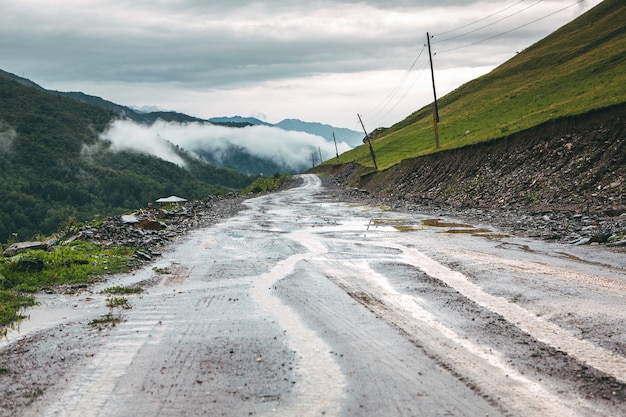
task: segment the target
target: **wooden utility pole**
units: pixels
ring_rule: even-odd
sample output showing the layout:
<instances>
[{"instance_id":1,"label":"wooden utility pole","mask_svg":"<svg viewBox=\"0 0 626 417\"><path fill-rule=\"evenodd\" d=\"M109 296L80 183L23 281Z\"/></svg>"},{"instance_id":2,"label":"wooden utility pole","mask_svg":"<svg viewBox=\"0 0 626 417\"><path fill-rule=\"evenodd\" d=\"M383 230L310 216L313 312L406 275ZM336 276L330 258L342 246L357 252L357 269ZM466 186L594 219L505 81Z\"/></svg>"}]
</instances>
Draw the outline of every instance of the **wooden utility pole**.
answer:
<instances>
[{"instance_id":1,"label":"wooden utility pole","mask_svg":"<svg viewBox=\"0 0 626 417\"><path fill-rule=\"evenodd\" d=\"M336 157L338 161L339 159L339 157L337 145L335 134L333 131L333 138L336 150Z\"/></svg>"},{"instance_id":2,"label":"wooden utility pole","mask_svg":"<svg viewBox=\"0 0 626 417\"><path fill-rule=\"evenodd\" d=\"M429 54L430 61L431 75L433 91L434 96L433 109L433 117L435 136L435 142L436 148L439 148L439 136L438 127L439 117L437 99L435 84L433 64L432 57L429 33L427 31L427 42Z\"/></svg>"},{"instance_id":3,"label":"wooden utility pole","mask_svg":"<svg viewBox=\"0 0 626 417\"><path fill-rule=\"evenodd\" d=\"M358 113L357 115L358 117L361 125L365 134L365 138L369 144L369 148L370 152L374 165L375 168L378 172L377 162L376 164L376 159L372 144L368 134L362 121L361 117Z\"/></svg>"},{"instance_id":4,"label":"wooden utility pole","mask_svg":"<svg viewBox=\"0 0 626 417\"><path fill-rule=\"evenodd\" d=\"M318 149L320 160L320 165L323 161L321 151L321 147L319 146L318 145Z\"/></svg>"}]
</instances>

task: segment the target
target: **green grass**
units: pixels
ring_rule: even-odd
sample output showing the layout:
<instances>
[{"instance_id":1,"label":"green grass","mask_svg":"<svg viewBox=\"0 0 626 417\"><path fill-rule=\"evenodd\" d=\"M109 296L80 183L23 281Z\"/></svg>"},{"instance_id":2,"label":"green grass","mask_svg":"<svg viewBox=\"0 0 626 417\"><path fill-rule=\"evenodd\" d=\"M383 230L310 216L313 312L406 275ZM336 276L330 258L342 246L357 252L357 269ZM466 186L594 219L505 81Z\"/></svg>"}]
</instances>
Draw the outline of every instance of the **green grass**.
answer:
<instances>
[{"instance_id":1,"label":"green grass","mask_svg":"<svg viewBox=\"0 0 626 417\"><path fill-rule=\"evenodd\" d=\"M439 100L439 132L440 148L435 148L431 105L426 106L390 128L380 137L373 141L379 169L388 168L405 159L500 138L538 125L556 118L575 115L626 102L626 4L621 0L606 0L594 9L517 55L488 74L463 85ZM367 146L361 146L325 163L327 165L342 164L354 161L367 167L374 167Z\"/></svg>"},{"instance_id":2,"label":"green grass","mask_svg":"<svg viewBox=\"0 0 626 417\"><path fill-rule=\"evenodd\" d=\"M21 292L35 292L43 288L64 284L92 283L102 275L127 271L129 267L129 258L133 251L127 248L103 249L96 245L82 241L75 241L68 245L61 246L50 252L39 250L31 251L9 258L0 258L0 273L4 278L0 284L0 289L11 290Z\"/></svg>"},{"instance_id":3,"label":"green grass","mask_svg":"<svg viewBox=\"0 0 626 417\"><path fill-rule=\"evenodd\" d=\"M114 316L110 313L103 316L95 319L89 322L89 326L98 328L109 327L114 327L122 321L122 317Z\"/></svg>"},{"instance_id":4,"label":"green grass","mask_svg":"<svg viewBox=\"0 0 626 417\"><path fill-rule=\"evenodd\" d=\"M0 337L5 335L8 327L9 327L14 323L26 317L20 313L23 308L34 305L35 301L33 296L24 295L18 294L12 291L4 290L0 290Z\"/></svg>"},{"instance_id":5,"label":"green grass","mask_svg":"<svg viewBox=\"0 0 626 417\"><path fill-rule=\"evenodd\" d=\"M130 309L131 307L127 298L123 297L110 297L106 299L106 305L111 308L120 307L126 309Z\"/></svg>"},{"instance_id":6,"label":"green grass","mask_svg":"<svg viewBox=\"0 0 626 417\"><path fill-rule=\"evenodd\" d=\"M23 318L22 309L35 304L35 298L29 293L34 293L40 290L66 284L81 284L97 282L104 275L125 272L130 269L133 250L128 248L103 249L96 245L82 241L75 241L70 244L58 247L49 252L41 250L29 251L10 258L0 258L0 335L6 334L6 328Z\"/></svg>"},{"instance_id":7,"label":"green grass","mask_svg":"<svg viewBox=\"0 0 626 417\"><path fill-rule=\"evenodd\" d=\"M115 287L110 287L105 289L103 292L107 294L118 295L138 294L143 292L143 289L139 287L133 287L113 286Z\"/></svg>"},{"instance_id":8,"label":"green grass","mask_svg":"<svg viewBox=\"0 0 626 417\"><path fill-rule=\"evenodd\" d=\"M258 193L276 190L278 188L287 180L292 176L288 174L281 175L277 173L272 177L260 177L253 183L242 191L244 193Z\"/></svg>"}]
</instances>

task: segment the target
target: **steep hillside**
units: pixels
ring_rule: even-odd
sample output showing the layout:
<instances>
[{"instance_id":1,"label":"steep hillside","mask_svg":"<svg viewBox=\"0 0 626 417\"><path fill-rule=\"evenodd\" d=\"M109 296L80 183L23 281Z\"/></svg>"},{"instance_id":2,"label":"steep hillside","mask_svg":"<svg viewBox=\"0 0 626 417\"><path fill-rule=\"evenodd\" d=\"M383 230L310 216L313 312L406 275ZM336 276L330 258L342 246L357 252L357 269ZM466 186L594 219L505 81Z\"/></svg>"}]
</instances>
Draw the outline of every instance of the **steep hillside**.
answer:
<instances>
[{"instance_id":1,"label":"steep hillside","mask_svg":"<svg viewBox=\"0 0 626 417\"><path fill-rule=\"evenodd\" d=\"M609 107L626 101L626 3L621 0L605 0L595 8L522 52L487 75L467 83L439 100L440 123L439 127L441 148L435 149L431 106L426 106L384 132L373 141L379 168L385 169L405 159L511 135L557 118L580 114L600 108ZM362 146L341 156L339 163L356 162L365 166L373 167L367 147Z\"/></svg>"},{"instance_id":2,"label":"steep hillside","mask_svg":"<svg viewBox=\"0 0 626 417\"><path fill-rule=\"evenodd\" d=\"M523 52L491 73L464 85L441 100L441 149L434 150L432 135L432 115L427 107L385 132L381 138L373 141L378 161L385 169L374 172L367 148L341 155L342 164L327 163L315 171L332 173L343 184L368 190L371 195L391 201L401 201L424 206L493 209L502 215L509 210L521 210L527 213L569 212L569 221L589 220L588 227L598 227L603 218L613 224L626 224L626 219L621 214L626 212L626 30L626 2L606 0L590 12ZM592 221L582 214L597 216Z\"/></svg>"},{"instance_id":3,"label":"steep hillside","mask_svg":"<svg viewBox=\"0 0 626 417\"><path fill-rule=\"evenodd\" d=\"M582 213L597 213L616 217L626 211L626 104L547 122L534 128L500 139L422 157L409 159L383 172L367 174L355 164L324 168L349 185L368 190L374 196L415 202L423 205L440 204L461 208L523 209L537 212L548 211L568 211Z\"/></svg>"},{"instance_id":4,"label":"steep hillside","mask_svg":"<svg viewBox=\"0 0 626 417\"><path fill-rule=\"evenodd\" d=\"M0 75L0 209L0 243L12 238L25 239L35 234L49 234L57 230L60 224L72 216L82 220L90 220L98 216L106 216L142 207L160 197L176 194L189 198L202 198L211 193L243 188L254 179L231 170L219 169L191 158L172 146L172 153L178 152L186 162L186 169L146 154L110 151L108 142L99 139L99 134L110 124L116 113L55 94Z\"/></svg>"}]
</instances>

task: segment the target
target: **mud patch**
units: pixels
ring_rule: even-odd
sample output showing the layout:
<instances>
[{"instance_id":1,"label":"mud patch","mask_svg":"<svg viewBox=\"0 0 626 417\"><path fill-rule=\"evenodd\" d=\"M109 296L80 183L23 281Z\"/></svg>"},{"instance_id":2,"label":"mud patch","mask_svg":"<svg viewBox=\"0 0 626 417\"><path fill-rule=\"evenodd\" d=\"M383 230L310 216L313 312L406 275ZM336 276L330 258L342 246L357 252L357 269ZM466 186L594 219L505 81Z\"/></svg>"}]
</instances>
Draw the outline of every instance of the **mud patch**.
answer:
<instances>
[{"instance_id":1,"label":"mud patch","mask_svg":"<svg viewBox=\"0 0 626 417\"><path fill-rule=\"evenodd\" d=\"M474 228L474 226L467 224L450 222L446 222L439 218L431 219L422 220L421 224L425 226L433 227L448 228Z\"/></svg>"},{"instance_id":2,"label":"mud patch","mask_svg":"<svg viewBox=\"0 0 626 417\"><path fill-rule=\"evenodd\" d=\"M2 351L0 358L0 387L0 417L13 417L21 414L31 405L51 392L56 392L63 388L59 381L63 381L86 365L95 354L110 330L106 327L98 328L92 328L85 323L73 322L35 333L14 343Z\"/></svg>"}]
</instances>

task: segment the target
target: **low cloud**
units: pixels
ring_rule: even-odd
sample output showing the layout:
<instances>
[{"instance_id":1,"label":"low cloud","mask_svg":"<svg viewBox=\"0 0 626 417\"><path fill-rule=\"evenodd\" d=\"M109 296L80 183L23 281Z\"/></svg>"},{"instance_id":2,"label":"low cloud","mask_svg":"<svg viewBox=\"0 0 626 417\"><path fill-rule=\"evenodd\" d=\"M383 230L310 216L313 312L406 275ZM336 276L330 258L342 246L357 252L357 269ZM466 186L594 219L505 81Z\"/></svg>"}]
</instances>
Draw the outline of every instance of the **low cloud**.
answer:
<instances>
[{"instance_id":1,"label":"low cloud","mask_svg":"<svg viewBox=\"0 0 626 417\"><path fill-rule=\"evenodd\" d=\"M226 153L234 147L243 149L251 155L265 160L269 160L293 172L299 172L311 166L313 156L319 164L319 153L325 161L335 156L335 145L318 136L302 132L287 131L272 126L250 126L242 128L232 128L205 123L182 123L158 121L149 126L126 120L117 120L100 137L112 143L111 150L116 151L125 150L151 154L184 167L184 161L173 152L171 144L177 145L182 148L193 153L203 152L211 154L216 161L221 162ZM350 149L348 144L342 142L337 144L339 154Z\"/></svg>"},{"instance_id":2,"label":"low cloud","mask_svg":"<svg viewBox=\"0 0 626 417\"><path fill-rule=\"evenodd\" d=\"M12 150L13 143L17 135L16 131L10 126L0 121L0 153L7 153Z\"/></svg>"},{"instance_id":3,"label":"low cloud","mask_svg":"<svg viewBox=\"0 0 626 417\"><path fill-rule=\"evenodd\" d=\"M115 152L122 151L128 151L152 155L180 166L185 166L185 162L179 155L175 153L171 143L164 139L158 130L154 130L148 127L126 120L119 120L112 123L106 131L99 138L112 142L110 150Z\"/></svg>"}]
</instances>

